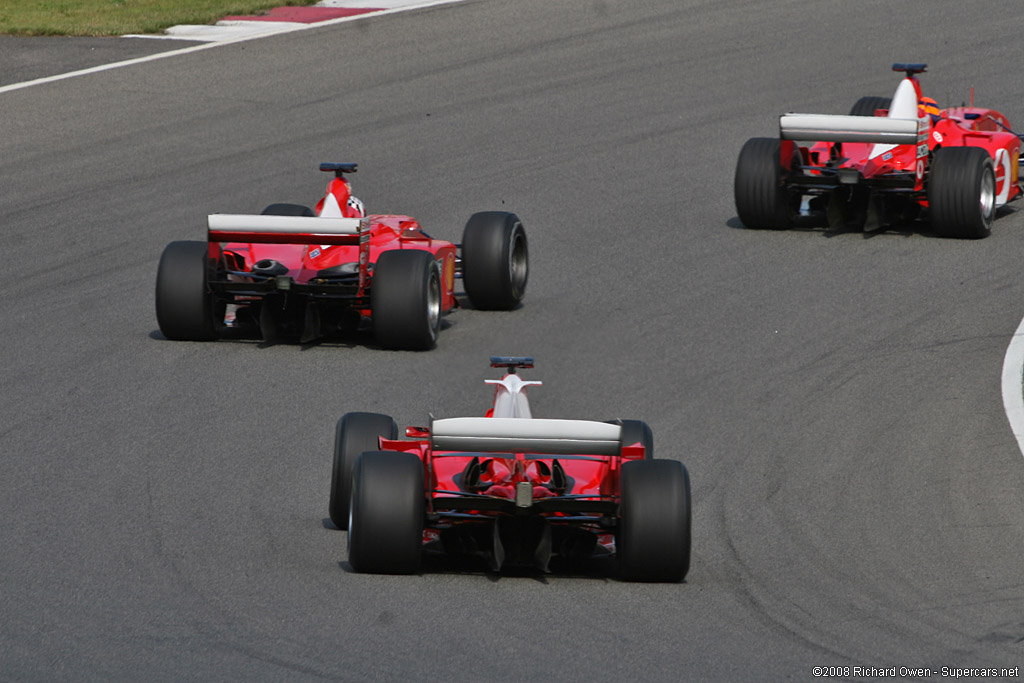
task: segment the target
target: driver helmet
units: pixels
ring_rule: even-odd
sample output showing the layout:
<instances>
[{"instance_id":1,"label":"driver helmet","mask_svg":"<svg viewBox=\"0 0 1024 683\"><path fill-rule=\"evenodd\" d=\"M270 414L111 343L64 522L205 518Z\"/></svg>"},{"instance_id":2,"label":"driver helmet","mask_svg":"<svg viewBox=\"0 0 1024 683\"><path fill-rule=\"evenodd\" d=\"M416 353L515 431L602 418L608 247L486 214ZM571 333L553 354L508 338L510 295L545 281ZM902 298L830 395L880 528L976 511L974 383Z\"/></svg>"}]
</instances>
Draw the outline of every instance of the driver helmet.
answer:
<instances>
[{"instance_id":1,"label":"driver helmet","mask_svg":"<svg viewBox=\"0 0 1024 683\"><path fill-rule=\"evenodd\" d=\"M939 120L941 112L935 99L928 97L922 97L919 101L919 114L923 115L925 114L929 115L933 123L937 122Z\"/></svg>"}]
</instances>

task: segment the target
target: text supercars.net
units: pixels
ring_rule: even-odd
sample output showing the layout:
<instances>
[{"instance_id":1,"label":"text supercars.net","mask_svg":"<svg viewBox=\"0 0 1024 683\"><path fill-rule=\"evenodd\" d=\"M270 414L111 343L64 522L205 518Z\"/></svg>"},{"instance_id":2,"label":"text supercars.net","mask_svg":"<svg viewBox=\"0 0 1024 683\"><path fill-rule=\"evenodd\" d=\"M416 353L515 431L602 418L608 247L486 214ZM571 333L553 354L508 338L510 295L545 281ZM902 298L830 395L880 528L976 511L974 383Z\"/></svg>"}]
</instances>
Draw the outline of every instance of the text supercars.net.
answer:
<instances>
[{"instance_id":1,"label":"text supercars.net","mask_svg":"<svg viewBox=\"0 0 1024 683\"><path fill-rule=\"evenodd\" d=\"M940 667L936 668L920 667L873 667L851 666L834 666L830 667L813 667L812 676L825 678L840 677L853 677L870 678L874 677L927 678L935 677L950 678L1019 678L1019 667Z\"/></svg>"}]
</instances>

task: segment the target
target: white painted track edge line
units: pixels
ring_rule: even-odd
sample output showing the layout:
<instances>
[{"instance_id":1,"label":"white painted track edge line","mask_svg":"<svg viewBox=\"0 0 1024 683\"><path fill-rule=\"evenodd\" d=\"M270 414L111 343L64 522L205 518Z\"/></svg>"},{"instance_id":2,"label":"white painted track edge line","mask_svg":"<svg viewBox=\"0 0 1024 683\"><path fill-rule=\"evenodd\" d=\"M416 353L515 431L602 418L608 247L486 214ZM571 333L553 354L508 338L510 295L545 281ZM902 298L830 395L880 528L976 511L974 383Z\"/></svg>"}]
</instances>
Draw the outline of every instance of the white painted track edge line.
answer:
<instances>
[{"instance_id":1,"label":"white painted track edge line","mask_svg":"<svg viewBox=\"0 0 1024 683\"><path fill-rule=\"evenodd\" d=\"M1002 371L1001 387L1004 409L1020 450L1024 455L1024 319L1022 319L1011 340L1005 356Z\"/></svg>"},{"instance_id":2,"label":"white painted track edge line","mask_svg":"<svg viewBox=\"0 0 1024 683\"><path fill-rule=\"evenodd\" d=\"M108 64L93 67L4 86L0 86L0 94L95 73L190 53L226 45L254 40L296 31L335 25L371 17L379 16L435 6L458 3L464 0L427 0L427 1L345 17L341 17L313 23L301 23L271 31L219 41L205 43Z\"/></svg>"},{"instance_id":3,"label":"white painted track edge line","mask_svg":"<svg viewBox=\"0 0 1024 683\"><path fill-rule=\"evenodd\" d=\"M119 68L198 51L215 47L219 45L228 44L224 42L210 42L146 56L55 75L0 87L0 94L40 85Z\"/></svg>"}]
</instances>

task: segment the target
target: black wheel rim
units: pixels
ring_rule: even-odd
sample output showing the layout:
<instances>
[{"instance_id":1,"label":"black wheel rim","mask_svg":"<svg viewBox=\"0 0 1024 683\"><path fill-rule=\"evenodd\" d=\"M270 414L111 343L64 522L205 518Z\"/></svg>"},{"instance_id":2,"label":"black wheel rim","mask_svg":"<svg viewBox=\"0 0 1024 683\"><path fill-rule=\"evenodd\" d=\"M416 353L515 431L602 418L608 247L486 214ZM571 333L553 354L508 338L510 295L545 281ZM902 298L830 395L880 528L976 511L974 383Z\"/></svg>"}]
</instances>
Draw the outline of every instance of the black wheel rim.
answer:
<instances>
[{"instance_id":1,"label":"black wheel rim","mask_svg":"<svg viewBox=\"0 0 1024 683\"><path fill-rule=\"evenodd\" d=\"M513 240L510 248L509 269L510 281L512 289L516 296L519 296L525 287L528 274L528 253L525 237L517 224L513 232Z\"/></svg>"},{"instance_id":2,"label":"black wheel rim","mask_svg":"<svg viewBox=\"0 0 1024 683\"><path fill-rule=\"evenodd\" d=\"M981 179L979 191L979 206L983 222L987 224L991 221L995 207L995 181L994 174L991 168L986 167Z\"/></svg>"},{"instance_id":3,"label":"black wheel rim","mask_svg":"<svg viewBox=\"0 0 1024 683\"><path fill-rule=\"evenodd\" d=\"M431 338L435 338L439 327L441 310L441 291L439 278L435 269L431 274L428 285L427 298L427 319Z\"/></svg>"}]
</instances>

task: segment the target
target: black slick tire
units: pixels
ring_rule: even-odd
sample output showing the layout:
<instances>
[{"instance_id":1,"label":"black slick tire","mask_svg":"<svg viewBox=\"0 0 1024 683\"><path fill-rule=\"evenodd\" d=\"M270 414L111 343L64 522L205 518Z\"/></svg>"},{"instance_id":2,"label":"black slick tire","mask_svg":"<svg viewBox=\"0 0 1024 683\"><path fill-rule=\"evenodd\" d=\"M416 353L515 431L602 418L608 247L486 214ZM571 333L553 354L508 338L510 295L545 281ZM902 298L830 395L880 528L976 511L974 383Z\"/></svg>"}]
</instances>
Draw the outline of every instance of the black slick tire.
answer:
<instances>
[{"instance_id":1,"label":"black slick tire","mask_svg":"<svg viewBox=\"0 0 1024 683\"><path fill-rule=\"evenodd\" d=\"M677 582L684 579L689 570L691 541L691 507L689 478L685 467L678 460L662 460L627 461L622 467L619 518L616 541L621 576L624 580L650 582Z\"/></svg>"},{"instance_id":2,"label":"black slick tire","mask_svg":"<svg viewBox=\"0 0 1024 683\"><path fill-rule=\"evenodd\" d=\"M355 571L364 573L409 574L418 572L420 568L425 507L424 470L421 460L415 455L408 453L372 451L359 455L354 470L348 538L348 561Z\"/></svg>"},{"instance_id":3,"label":"black slick tire","mask_svg":"<svg viewBox=\"0 0 1024 683\"><path fill-rule=\"evenodd\" d=\"M156 315L161 333L168 339L182 341L208 341L218 339L223 322L224 306L216 301L208 285L209 272L215 267L209 257L209 246L207 242L189 241L176 241L169 244L164 250L159 263L156 284L155 299Z\"/></svg>"},{"instance_id":4,"label":"black slick tire","mask_svg":"<svg viewBox=\"0 0 1024 683\"><path fill-rule=\"evenodd\" d=\"M419 250L395 250L382 253L375 264L371 284L371 303L374 337L380 345L390 349L425 350L434 348L440 327L441 303L442 294L440 272L430 252Z\"/></svg>"},{"instance_id":5,"label":"black slick tire","mask_svg":"<svg viewBox=\"0 0 1024 683\"><path fill-rule=\"evenodd\" d=\"M523 299L528 278L528 248L525 230L515 213L493 211L476 213L471 216L464 229L461 248L463 286L474 308L485 310L509 310L515 308Z\"/></svg>"},{"instance_id":6,"label":"black slick tire","mask_svg":"<svg viewBox=\"0 0 1024 683\"><path fill-rule=\"evenodd\" d=\"M745 143L738 158L734 181L734 199L739 219L747 228L764 229L786 229L792 226L797 207L797 196L786 188L785 182L794 164L799 164L799 153L794 149L794 154L788 165L784 167L781 161L781 140L774 138L752 138Z\"/></svg>"},{"instance_id":7,"label":"black slick tire","mask_svg":"<svg viewBox=\"0 0 1024 683\"><path fill-rule=\"evenodd\" d=\"M936 150L932 158L927 190L931 225L939 236L969 239L979 239L989 236L995 214L995 173L992 158L985 149L976 147L949 147Z\"/></svg>"},{"instance_id":8,"label":"black slick tire","mask_svg":"<svg viewBox=\"0 0 1024 683\"><path fill-rule=\"evenodd\" d=\"M878 96L864 96L859 99L851 108L849 115L854 116L874 116L877 109L889 109L891 105L891 98Z\"/></svg>"},{"instance_id":9,"label":"black slick tire","mask_svg":"<svg viewBox=\"0 0 1024 683\"><path fill-rule=\"evenodd\" d=\"M379 437L396 440L398 431L396 422L388 415L364 412L351 412L341 416L336 425L329 505L329 517L338 529L347 530L348 524L352 479L356 459L362 452L379 450Z\"/></svg>"}]
</instances>

